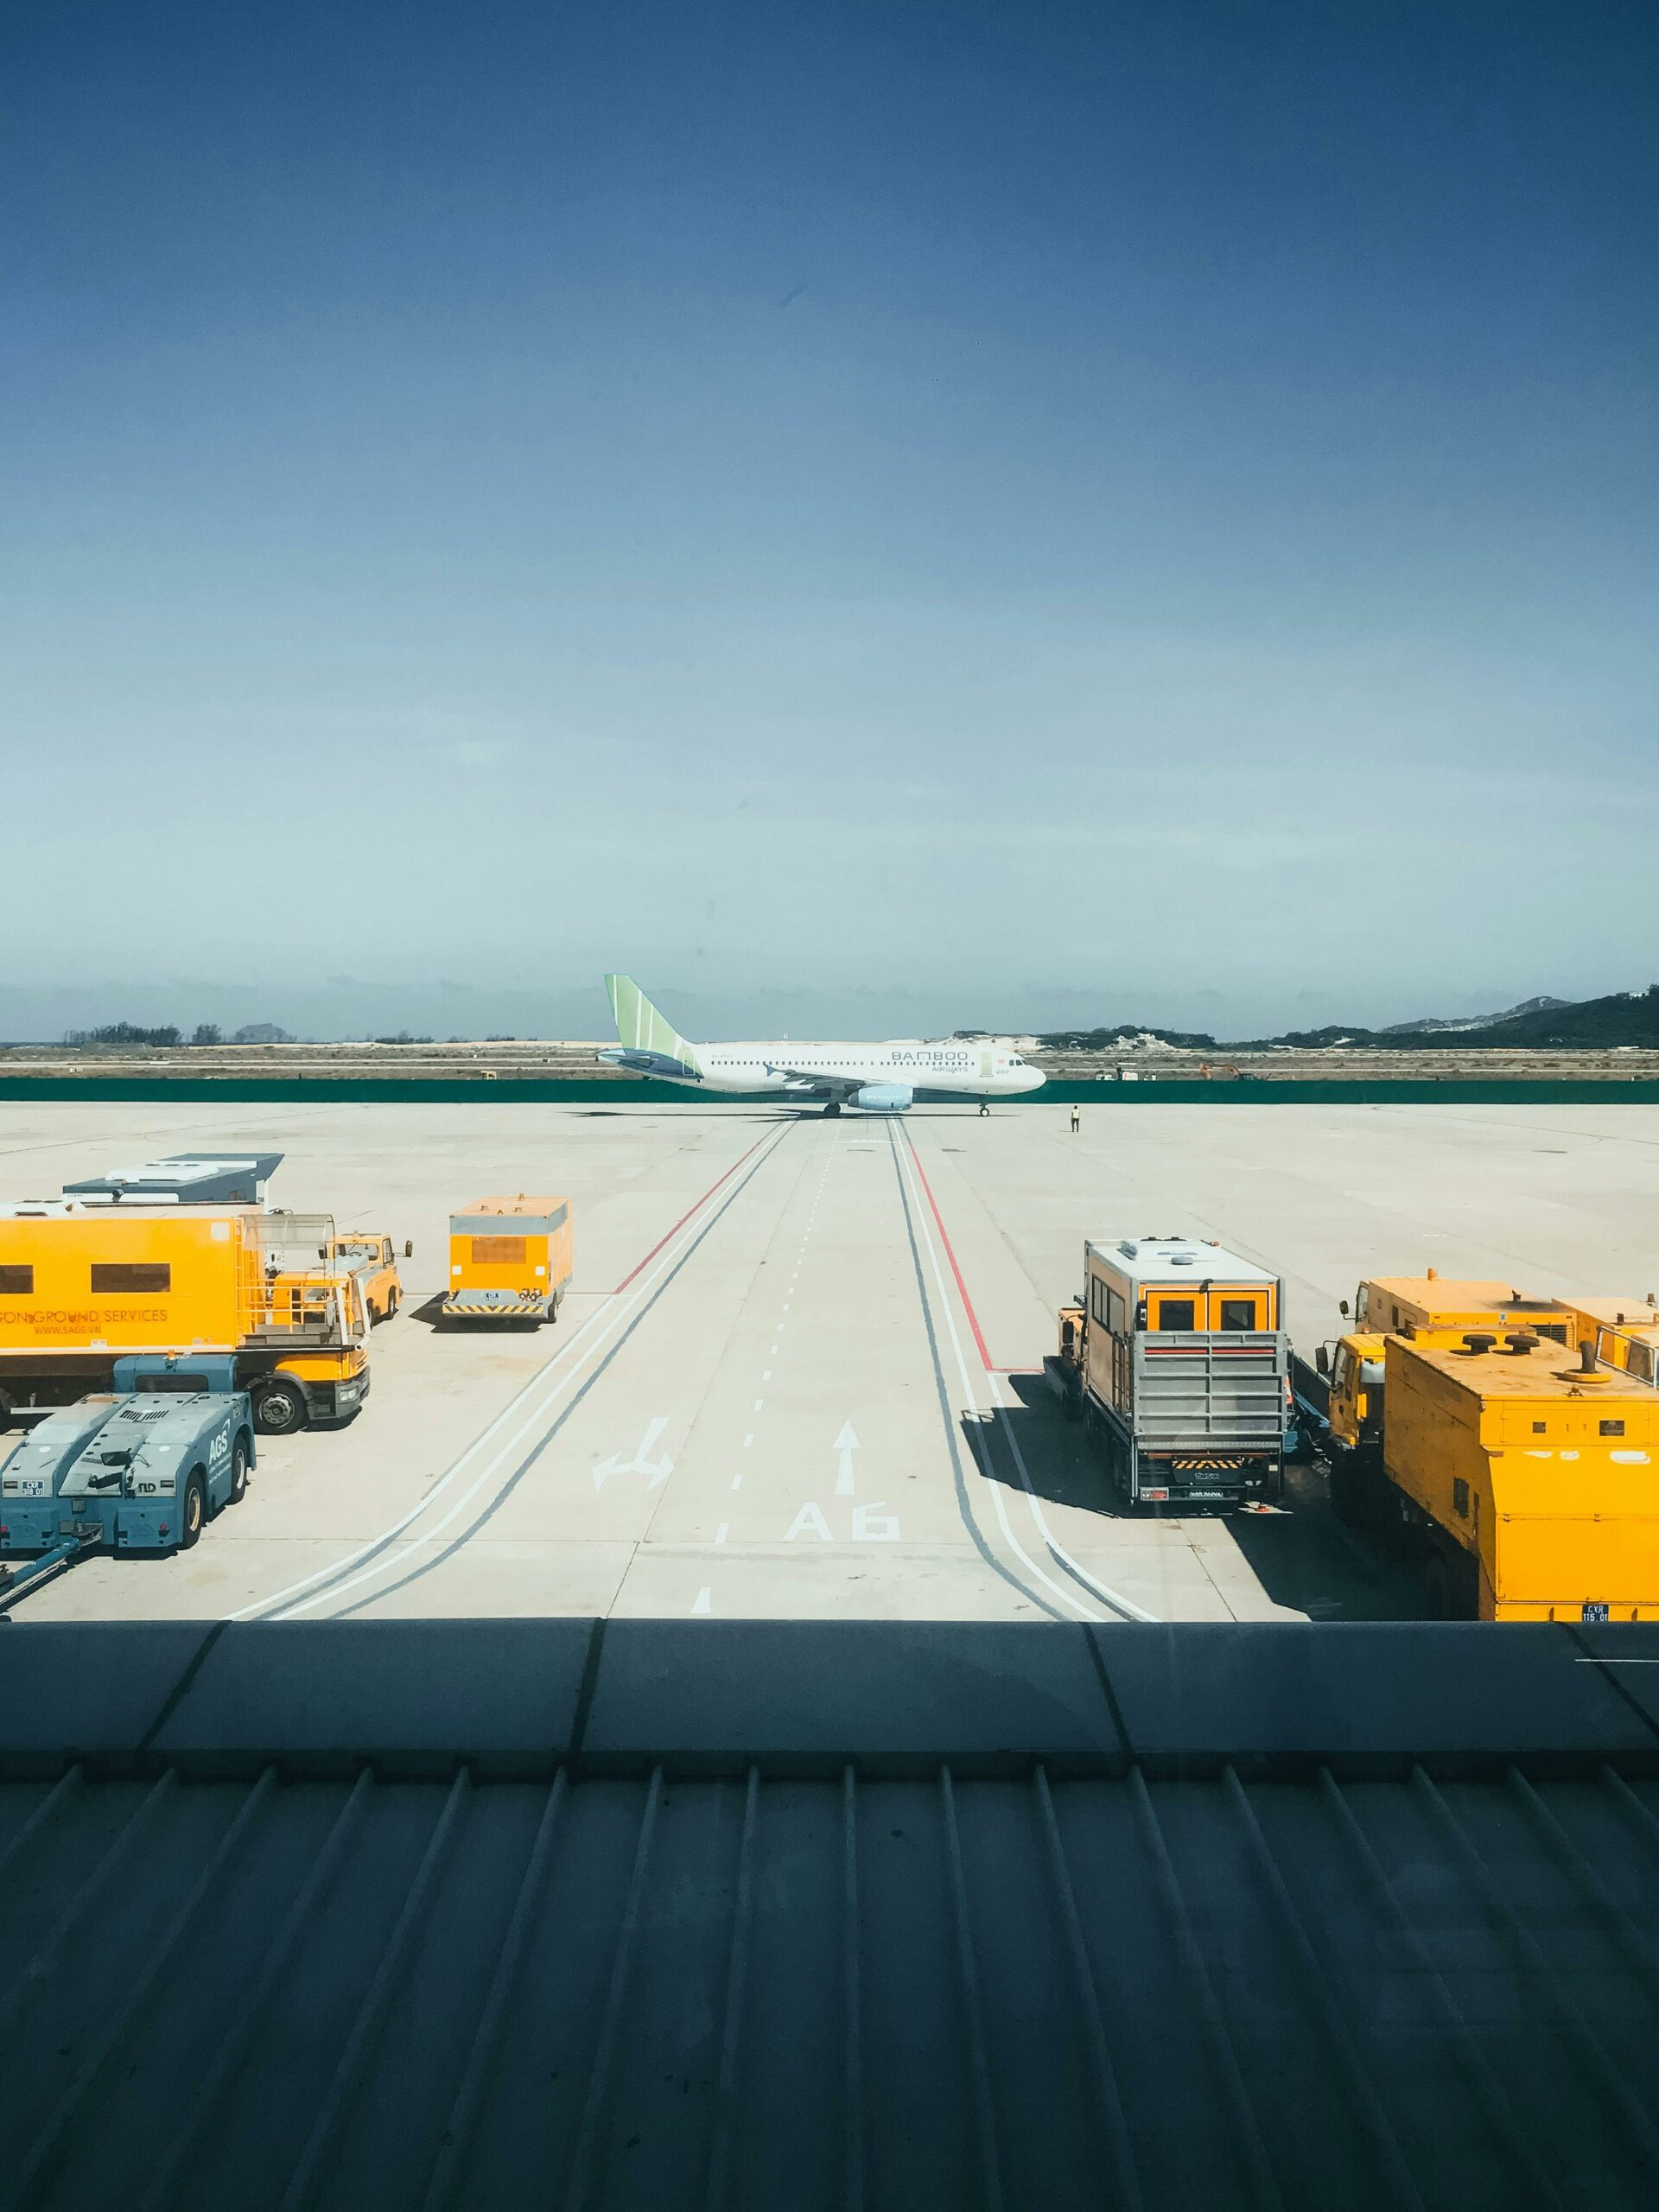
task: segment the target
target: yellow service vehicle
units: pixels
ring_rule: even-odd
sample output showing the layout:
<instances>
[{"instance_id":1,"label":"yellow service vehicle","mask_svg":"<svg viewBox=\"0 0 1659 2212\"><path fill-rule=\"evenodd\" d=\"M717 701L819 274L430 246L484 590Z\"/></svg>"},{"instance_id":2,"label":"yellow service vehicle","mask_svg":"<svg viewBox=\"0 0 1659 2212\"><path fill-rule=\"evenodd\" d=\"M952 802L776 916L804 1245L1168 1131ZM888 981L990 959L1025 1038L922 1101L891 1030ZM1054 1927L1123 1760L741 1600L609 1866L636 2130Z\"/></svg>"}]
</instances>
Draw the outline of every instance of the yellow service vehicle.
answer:
<instances>
[{"instance_id":1,"label":"yellow service vehicle","mask_svg":"<svg viewBox=\"0 0 1659 2212\"><path fill-rule=\"evenodd\" d=\"M1358 1332L1411 1335L1435 1330L1531 1328L1565 1344L1568 1338L1560 1307L1554 1301L1531 1299L1502 1281L1440 1277L1432 1268L1419 1278L1367 1278L1357 1287L1353 1305L1353 1329ZM1350 1311L1346 1300L1338 1308L1345 1318Z\"/></svg>"},{"instance_id":2,"label":"yellow service vehicle","mask_svg":"<svg viewBox=\"0 0 1659 2212\"><path fill-rule=\"evenodd\" d=\"M1370 1525L1397 1551L1422 1559L1436 1616L1492 1620L1627 1620L1659 1618L1659 1510L1655 1510L1654 1466L1659 1457L1659 1391L1597 1363L1592 1343L1573 1353L1527 1329L1504 1334L1470 1330L1457 1344L1391 1337L1385 1340L1381 1450L1351 1457L1348 1494L1351 1516Z\"/></svg>"},{"instance_id":3,"label":"yellow service vehicle","mask_svg":"<svg viewBox=\"0 0 1659 2212\"><path fill-rule=\"evenodd\" d=\"M449 1283L442 1309L442 1319L452 1322L553 1321L574 1272L570 1200L563 1197L521 1194L484 1198L450 1218Z\"/></svg>"},{"instance_id":4,"label":"yellow service vehicle","mask_svg":"<svg viewBox=\"0 0 1659 2212\"><path fill-rule=\"evenodd\" d=\"M270 1435L343 1421L353 1415L368 1389L368 1309L357 1276L337 1267L330 1255L335 1230L331 1217L266 1211L253 1205L110 1205L67 1198L0 1205L0 1426L16 1412L52 1408L111 1386L115 1361L127 1354L229 1353L234 1357L238 1385L251 1395L256 1427Z\"/></svg>"},{"instance_id":5,"label":"yellow service vehicle","mask_svg":"<svg viewBox=\"0 0 1659 2212\"><path fill-rule=\"evenodd\" d=\"M1659 1313L1651 1294L1641 1298L1575 1298L1557 1301L1572 1320L1575 1342L1593 1344L1598 1363L1649 1383L1659 1382Z\"/></svg>"},{"instance_id":6,"label":"yellow service vehicle","mask_svg":"<svg viewBox=\"0 0 1659 2212\"><path fill-rule=\"evenodd\" d=\"M389 1236L369 1231L346 1231L330 1237L328 1249L330 1263L356 1276L366 1304L372 1325L392 1318L401 1303L402 1290L392 1239ZM405 1241L405 1257L412 1254L412 1244Z\"/></svg>"},{"instance_id":7,"label":"yellow service vehicle","mask_svg":"<svg viewBox=\"0 0 1659 2212\"><path fill-rule=\"evenodd\" d=\"M1354 1327L1336 1342L1318 1347L1313 1370L1299 1357L1292 1359L1292 1376L1302 1432L1321 1435L1330 1455L1332 1501L1343 1512L1350 1455L1375 1453L1381 1443L1385 1345L1389 1336L1401 1335L1424 1343L1459 1341L1467 1330L1505 1331L1524 1328L1567 1349L1576 1340L1571 1319L1556 1302L1529 1298L1503 1281L1440 1277L1433 1268L1419 1278L1370 1278L1359 1283L1353 1303ZM1351 1308L1344 1300L1338 1309L1346 1317Z\"/></svg>"},{"instance_id":8,"label":"yellow service vehicle","mask_svg":"<svg viewBox=\"0 0 1659 2212\"><path fill-rule=\"evenodd\" d=\"M1045 1363L1048 1381L1067 1411L1082 1417L1121 1499L1126 1503L1236 1505L1278 1495L1281 1489L1290 1406L1281 1281L1258 1265L1207 1240L1172 1237L1084 1243L1084 1298L1060 1308L1059 1356Z\"/></svg>"}]
</instances>

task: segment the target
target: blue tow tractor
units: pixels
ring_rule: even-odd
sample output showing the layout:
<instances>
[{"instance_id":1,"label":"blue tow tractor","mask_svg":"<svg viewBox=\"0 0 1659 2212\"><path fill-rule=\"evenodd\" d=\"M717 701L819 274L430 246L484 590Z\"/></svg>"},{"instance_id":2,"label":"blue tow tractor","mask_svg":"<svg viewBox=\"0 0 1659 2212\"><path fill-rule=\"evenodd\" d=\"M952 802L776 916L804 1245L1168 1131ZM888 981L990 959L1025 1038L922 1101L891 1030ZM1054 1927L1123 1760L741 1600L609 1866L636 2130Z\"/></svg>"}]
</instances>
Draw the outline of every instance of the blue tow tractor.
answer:
<instances>
[{"instance_id":1,"label":"blue tow tractor","mask_svg":"<svg viewBox=\"0 0 1659 2212\"><path fill-rule=\"evenodd\" d=\"M176 1358L137 1355L114 1363L114 1392L91 1395L47 1417L18 1441L0 1469L0 1554L34 1554L28 1566L0 1569L0 1612L93 1549L160 1554L194 1547L204 1526L224 1505L241 1500L256 1457L249 1395L236 1386L234 1359L222 1355Z\"/></svg>"}]
</instances>

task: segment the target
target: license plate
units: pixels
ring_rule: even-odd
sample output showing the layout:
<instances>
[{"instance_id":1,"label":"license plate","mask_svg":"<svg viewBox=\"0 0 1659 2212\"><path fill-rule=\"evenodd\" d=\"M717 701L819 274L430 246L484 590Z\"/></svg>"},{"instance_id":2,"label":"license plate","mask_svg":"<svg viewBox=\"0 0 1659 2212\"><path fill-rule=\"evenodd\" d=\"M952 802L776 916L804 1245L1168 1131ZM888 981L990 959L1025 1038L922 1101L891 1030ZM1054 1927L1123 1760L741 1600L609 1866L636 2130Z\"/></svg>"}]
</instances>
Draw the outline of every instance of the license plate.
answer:
<instances>
[{"instance_id":1,"label":"license plate","mask_svg":"<svg viewBox=\"0 0 1659 2212\"><path fill-rule=\"evenodd\" d=\"M1597 1624L1608 1623L1610 1617L1610 1607L1606 1602L1584 1602L1581 1611L1581 1619L1584 1624Z\"/></svg>"}]
</instances>

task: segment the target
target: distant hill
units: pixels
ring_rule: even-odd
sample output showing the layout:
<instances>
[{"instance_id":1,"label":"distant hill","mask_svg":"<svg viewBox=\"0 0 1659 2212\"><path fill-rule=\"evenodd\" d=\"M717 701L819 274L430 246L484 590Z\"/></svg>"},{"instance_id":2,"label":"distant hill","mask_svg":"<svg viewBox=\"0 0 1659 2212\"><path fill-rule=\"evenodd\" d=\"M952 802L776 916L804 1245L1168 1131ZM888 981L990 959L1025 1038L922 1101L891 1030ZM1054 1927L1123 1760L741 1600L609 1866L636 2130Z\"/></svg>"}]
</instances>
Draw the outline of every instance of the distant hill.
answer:
<instances>
[{"instance_id":1,"label":"distant hill","mask_svg":"<svg viewBox=\"0 0 1659 2212\"><path fill-rule=\"evenodd\" d=\"M1577 1003L1555 1004L1538 1011L1520 1013L1481 1029L1463 1040L1473 1047L1571 1048L1659 1047L1659 984L1641 992L1629 992Z\"/></svg>"},{"instance_id":2,"label":"distant hill","mask_svg":"<svg viewBox=\"0 0 1659 2212\"><path fill-rule=\"evenodd\" d=\"M1492 1027L1521 1017L1565 1008L1573 1003L1543 995L1525 1001L1510 1008L1484 1015L1445 1019L1431 1017L1387 1026L1381 1033L1388 1037L1422 1036L1435 1033L1460 1033Z\"/></svg>"},{"instance_id":3,"label":"distant hill","mask_svg":"<svg viewBox=\"0 0 1659 2212\"><path fill-rule=\"evenodd\" d=\"M1644 992L1624 993L1578 1003L1544 998L1469 1026L1434 1021L1396 1027L1380 1032L1332 1025L1319 1030L1255 1041L1259 1046L1282 1045L1314 1049L1340 1045L1357 1048L1397 1049L1455 1039L1460 1050L1659 1048L1659 985Z\"/></svg>"},{"instance_id":4,"label":"distant hill","mask_svg":"<svg viewBox=\"0 0 1659 2212\"><path fill-rule=\"evenodd\" d=\"M1201 1051L1264 1050L1275 1046L1309 1050L1338 1047L1400 1050L1455 1040L1459 1049L1613 1049L1623 1046L1659 1050L1659 984L1645 991L1622 993L1580 1003L1540 995L1501 1014L1459 1020L1430 1017L1380 1030L1332 1023L1319 1029L1222 1044L1208 1034L1125 1024L1044 1034L1038 1041L1047 1049L1103 1052L1154 1040L1167 1046Z\"/></svg>"},{"instance_id":5,"label":"distant hill","mask_svg":"<svg viewBox=\"0 0 1659 2212\"><path fill-rule=\"evenodd\" d=\"M1179 1032L1174 1030L1126 1023L1089 1030L1072 1030L1041 1034L1037 1042L1049 1049L1103 1052L1119 1046L1145 1046L1148 1039L1173 1047L1198 1050L1216 1049L1216 1039L1208 1033Z\"/></svg>"}]
</instances>

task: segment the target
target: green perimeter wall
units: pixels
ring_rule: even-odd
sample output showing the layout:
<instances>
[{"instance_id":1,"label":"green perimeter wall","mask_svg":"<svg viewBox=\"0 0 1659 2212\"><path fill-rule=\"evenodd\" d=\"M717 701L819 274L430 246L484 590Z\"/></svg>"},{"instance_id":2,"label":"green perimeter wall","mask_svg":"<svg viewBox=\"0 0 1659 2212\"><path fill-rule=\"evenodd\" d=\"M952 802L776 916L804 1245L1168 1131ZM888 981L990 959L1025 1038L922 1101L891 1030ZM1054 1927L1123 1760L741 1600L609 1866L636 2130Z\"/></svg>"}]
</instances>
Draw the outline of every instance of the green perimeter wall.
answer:
<instances>
[{"instance_id":1,"label":"green perimeter wall","mask_svg":"<svg viewBox=\"0 0 1659 2212\"><path fill-rule=\"evenodd\" d=\"M175 1079L21 1077L0 1077L0 1101L48 1103L84 1100L126 1103L631 1103L683 1107L707 1103L712 1096L732 1103L782 1103L776 1093L712 1094L648 1079L371 1079L365 1078ZM1659 1104L1659 1080L1160 1080L1128 1083L1052 1080L1036 1095L993 1100L995 1109L1055 1105L1481 1104Z\"/></svg>"}]
</instances>

